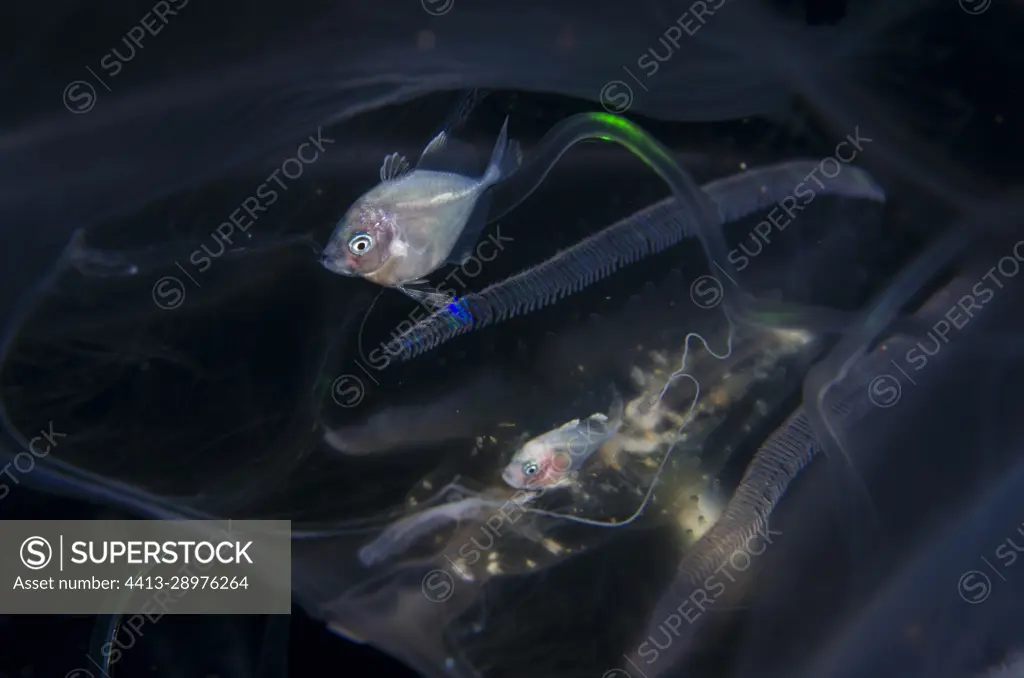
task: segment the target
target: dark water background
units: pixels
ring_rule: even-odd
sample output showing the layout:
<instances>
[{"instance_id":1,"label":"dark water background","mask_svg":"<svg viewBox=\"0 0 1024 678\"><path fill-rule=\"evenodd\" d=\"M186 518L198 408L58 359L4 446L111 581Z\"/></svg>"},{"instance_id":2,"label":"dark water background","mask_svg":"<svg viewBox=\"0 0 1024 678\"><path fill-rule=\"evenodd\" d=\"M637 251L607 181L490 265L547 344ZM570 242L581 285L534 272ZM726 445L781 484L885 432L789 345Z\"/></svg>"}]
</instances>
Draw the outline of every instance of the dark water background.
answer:
<instances>
[{"instance_id":1,"label":"dark water background","mask_svg":"<svg viewBox=\"0 0 1024 678\"><path fill-rule=\"evenodd\" d=\"M971 18L952 1L911 34L915 39L893 54L895 79L880 85L878 95L905 112L921 136L977 175L1008 183L1021 177L1022 127L1013 85L1019 80L1021 62L1014 59L1006 35L1009 26L990 15ZM266 619L170 617L143 631L138 650L128 654L113 676L204 676L416 675L379 651L338 638L297 608L287 624ZM189 303L229 306L241 319L233 335L211 343L210 361L227 350L245 351L259 391L229 407L261 404L275 415L272 393L295 393L295 362L274 357L306 349L310 335L329 336L331 323L344 322L350 306L367 306L378 290L357 280L324 280L324 273L301 262L311 253L298 246L262 278L236 283L248 291L234 296L224 279L191 297ZM663 186L637 163L603 146L568 155L541 189L515 215L517 246L485 271L474 288L499 280L666 194ZM396 149L414 155L452 106L452 94L442 93L357 117L329 129L350 149L313 168L279 209L258 224L271 238L310 233L322 244L342 209L374 180L381 157ZM804 103L792 100L770 119L748 118L722 122L670 122L631 115L686 162L699 181L737 171L740 161L752 166L793 157L820 157L830 151L832 136ZM23 26L27 34L3 49L7 73L2 120L8 127L30 119L52 98L56 102L68 65L92 59L96 44L106 44L106 20L118 27L132 20L99 19L84 5L76 29L48 26L44 11L18 8L4 30ZM24 617L0 618L0 677L61 677L79 665L101 675L85 658L95 619ZM470 122L468 134L483 145L506 113L512 114L517 135L529 147L560 119L598 105L561 96L520 90L497 92ZM316 2L299 7L227 7L219 20L206 5L190 30L206 34L206 42L243 55L259 54L264 37L289 30L289 12L316 14ZM18 486L0 504L3 519L111 517L108 507L58 498ZM188 57L146 54L116 84L126 89L194 65ZM246 191L244 181L203 193L196 211L216 213ZM893 253L914 247L930 225L919 219L895 222L902 230L891 233ZM406 301L390 294L377 307L382 328L402 316ZM841 3L809 3L812 22L842 21ZM134 247L152 236L117 241L124 232L112 227L106 247ZM369 408L398 396L395 385L369 394ZM542 320L515 324L508 333L545 332ZM268 154L255 154L244 174L260 177ZM926 192L899 195L916 208L929 200ZM260 315L259 298L275 309L272 324ZM79 171L88 173L103 159L82 157ZM268 421L266 435L289 428L288 421ZM616 281L628 295L637 281L626 274ZM872 167L869 157L865 163L885 185L886 167ZM303 502L303 497L281 497L278 508ZM573 314L577 302L571 301L552 313ZM247 103L240 91L240 106L260 107L259 95ZM193 143L186 134L173 128L184 148ZM148 214L159 216L166 207L156 206ZM288 673L274 672L284 660ZM918 58L921 67L903 68ZM182 406L168 397L167 408ZM314 518L315 507L302 507Z\"/></svg>"}]
</instances>

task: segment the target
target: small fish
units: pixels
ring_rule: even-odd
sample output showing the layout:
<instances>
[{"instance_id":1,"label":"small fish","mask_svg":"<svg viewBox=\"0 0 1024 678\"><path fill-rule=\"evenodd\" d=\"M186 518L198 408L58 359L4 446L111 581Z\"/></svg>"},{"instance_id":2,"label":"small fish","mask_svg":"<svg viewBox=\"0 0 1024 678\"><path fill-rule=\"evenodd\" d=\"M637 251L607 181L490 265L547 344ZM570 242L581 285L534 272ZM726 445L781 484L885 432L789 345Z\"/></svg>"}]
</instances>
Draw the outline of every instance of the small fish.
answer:
<instances>
[{"instance_id":1,"label":"small fish","mask_svg":"<svg viewBox=\"0 0 1024 678\"><path fill-rule=\"evenodd\" d=\"M572 481L572 477L594 452L615 435L622 423L623 411L623 401L616 395L611 418L601 413L596 413L583 420L575 419L528 441L513 457L502 473L502 478L511 487L519 489L550 489L568 486Z\"/></svg>"},{"instance_id":2,"label":"small fish","mask_svg":"<svg viewBox=\"0 0 1024 678\"><path fill-rule=\"evenodd\" d=\"M484 175L472 179L465 171L473 155L471 147L449 137L447 130L442 130L425 148L415 169L411 169L405 158L396 153L386 156L380 172L381 182L354 203L336 227L321 257L321 264L332 272L349 276L359 276L383 286L395 287L420 302L430 302L436 306L451 303L451 297L428 288L424 277L446 263L461 265L468 260L484 225L489 201L486 190L519 166L521 152L516 142L507 140L507 117Z\"/></svg>"}]
</instances>

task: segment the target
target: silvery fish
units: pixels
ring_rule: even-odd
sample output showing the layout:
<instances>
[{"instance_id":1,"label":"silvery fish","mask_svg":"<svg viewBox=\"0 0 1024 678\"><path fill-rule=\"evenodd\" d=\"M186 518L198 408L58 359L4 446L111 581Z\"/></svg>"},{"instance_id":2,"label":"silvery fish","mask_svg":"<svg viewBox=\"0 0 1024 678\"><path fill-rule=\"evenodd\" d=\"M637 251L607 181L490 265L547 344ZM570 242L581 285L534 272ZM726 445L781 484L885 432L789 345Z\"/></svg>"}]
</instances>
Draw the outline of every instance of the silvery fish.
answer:
<instances>
[{"instance_id":1,"label":"silvery fish","mask_svg":"<svg viewBox=\"0 0 1024 678\"><path fill-rule=\"evenodd\" d=\"M530 440L516 453L503 471L502 478L509 485L518 489L544 490L568 486L572 481L572 475L599 449L616 434L622 424L624 410L622 400L617 396L612 408L611 417L601 413L595 413L583 420L575 419Z\"/></svg>"},{"instance_id":2,"label":"silvery fish","mask_svg":"<svg viewBox=\"0 0 1024 678\"><path fill-rule=\"evenodd\" d=\"M473 150L457 140L450 139L448 130L442 130L425 148L415 169L397 152L386 157L380 171L381 182L354 203L336 227L322 255L321 264L332 272L349 276L359 276L381 285L395 287L418 301L440 305L452 302L448 296L430 289L423 278L445 263L461 264L466 262L486 221L487 189L519 166L521 152L517 143L508 141L506 118L484 175L474 179L461 172Z\"/></svg>"}]
</instances>

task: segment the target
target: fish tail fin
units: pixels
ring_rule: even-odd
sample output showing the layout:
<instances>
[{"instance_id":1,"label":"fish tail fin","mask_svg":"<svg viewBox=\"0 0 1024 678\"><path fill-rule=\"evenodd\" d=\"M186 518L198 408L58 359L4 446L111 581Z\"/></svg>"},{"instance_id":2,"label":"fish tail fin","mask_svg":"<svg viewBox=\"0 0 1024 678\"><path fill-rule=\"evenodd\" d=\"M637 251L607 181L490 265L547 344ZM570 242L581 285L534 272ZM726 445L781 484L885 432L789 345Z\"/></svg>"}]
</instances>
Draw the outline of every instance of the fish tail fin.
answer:
<instances>
[{"instance_id":1,"label":"fish tail fin","mask_svg":"<svg viewBox=\"0 0 1024 678\"><path fill-rule=\"evenodd\" d=\"M493 184L507 176L520 166L522 157L521 149L517 141L508 139L508 134L507 130L509 118L507 116L497 140L489 163L483 178L483 184L488 185Z\"/></svg>"}]
</instances>

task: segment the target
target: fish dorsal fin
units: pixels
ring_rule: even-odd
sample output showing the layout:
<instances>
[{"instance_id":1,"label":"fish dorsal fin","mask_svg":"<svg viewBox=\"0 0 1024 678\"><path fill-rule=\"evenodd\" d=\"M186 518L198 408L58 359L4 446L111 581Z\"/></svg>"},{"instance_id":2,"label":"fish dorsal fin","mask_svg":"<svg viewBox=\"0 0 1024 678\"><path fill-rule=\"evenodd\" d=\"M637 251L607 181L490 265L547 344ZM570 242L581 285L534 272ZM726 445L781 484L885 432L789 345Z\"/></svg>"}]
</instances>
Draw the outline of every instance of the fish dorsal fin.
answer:
<instances>
[{"instance_id":1,"label":"fish dorsal fin","mask_svg":"<svg viewBox=\"0 0 1024 678\"><path fill-rule=\"evenodd\" d=\"M423 158L429 155L442 152L447 144L448 138L446 131L442 130L432 139L424 149L421 154L420 162L422 162Z\"/></svg>"},{"instance_id":2,"label":"fish dorsal fin","mask_svg":"<svg viewBox=\"0 0 1024 678\"><path fill-rule=\"evenodd\" d=\"M454 173L469 177L476 177L482 174L480 158L475 148L470 144L451 137L446 131L442 131L430 141L424 149L417 164L416 169Z\"/></svg>"},{"instance_id":3,"label":"fish dorsal fin","mask_svg":"<svg viewBox=\"0 0 1024 678\"><path fill-rule=\"evenodd\" d=\"M578 418L567 422L560 427L561 430L576 428L580 425L580 420Z\"/></svg>"},{"instance_id":4,"label":"fish dorsal fin","mask_svg":"<svg viewBox=\"0 0 1024 678\"><path fill-rule=\"evenodd\" d=\"M381 181L389 181L397 179L408 172L411 168L406 158L397 152L395 152L385 157L380 170L380 175Z\"/></svg>"}]
</instances>

